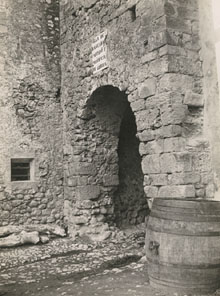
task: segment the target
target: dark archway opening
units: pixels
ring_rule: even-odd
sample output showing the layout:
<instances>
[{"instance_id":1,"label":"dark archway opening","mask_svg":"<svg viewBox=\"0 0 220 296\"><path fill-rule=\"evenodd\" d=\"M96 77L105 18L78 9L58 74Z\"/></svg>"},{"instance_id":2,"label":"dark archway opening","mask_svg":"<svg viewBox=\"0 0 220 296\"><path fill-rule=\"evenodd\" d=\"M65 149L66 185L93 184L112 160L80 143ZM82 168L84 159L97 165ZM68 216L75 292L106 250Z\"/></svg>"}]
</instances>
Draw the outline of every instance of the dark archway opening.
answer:
<instances>
[{"instance_id":1,"label":"dark archway opening","mask_svg":"<svg viewBox=\"0 0 220 296\"><path fill-rule=\"evenodd\" d=\"M86 224L83 229L81 224L76 226L82 234L83 230L88 234L90 230L92 238L97 232L104 236L103 232L110 226L116 226L120 228L125 228L142 223L148 213L147 199L144 192L143 183L144 178L141 167L141 158L139 154L139 142L136 136L137 131L135 117L132 111L126 94L117 88L110 85L106 85L95 90L85 106L78 114L80 124L78 125L77 134L74 144L80 168L83 167L90 168L85 170L79 170L79 175L77 180L76 193L77 199L80 200L76 219L77 221L79 215L84 217L83 223ZM84 203L86 207L84 210Z\"/></svg>"},{"instance_id":2,"label":"dark archway opening","mask_svg":"<svg viewBox=\"0 0 220 296\"><path fill-rule=\"evenodd\" d=\"M121 228L125 228L130 226L139 224L144 222L149 210L148 208L146 196L144 192L143 184L144 178L142 171L141 164L141 157L139 153L139 141L136 136L137 130L135 119L135 117L132 111L129 103L127 101L127 105L123 117L121 124L120 130L118 147L119 167L119 185L117 190L114 195L115 218L115 222L117 226Z\"/></svg>"}]
</instances>

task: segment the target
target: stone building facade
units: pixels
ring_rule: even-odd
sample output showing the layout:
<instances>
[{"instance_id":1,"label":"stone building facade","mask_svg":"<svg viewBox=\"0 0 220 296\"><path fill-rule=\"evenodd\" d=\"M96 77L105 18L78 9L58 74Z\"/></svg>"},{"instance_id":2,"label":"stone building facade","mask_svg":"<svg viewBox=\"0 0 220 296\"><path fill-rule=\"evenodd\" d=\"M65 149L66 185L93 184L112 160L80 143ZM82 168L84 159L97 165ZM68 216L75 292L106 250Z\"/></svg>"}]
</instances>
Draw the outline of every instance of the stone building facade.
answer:
<instances>
[{"instance_id":1,"label":"stone building facade","mask_svg":"<svg viewBox=\"0 0 220 296\"><path fill-rule=\"evenodd\" d=\"M1 84L1 142L0 146L1 168L1 224L31 223L47 223L54 222L67 226L70 236L85 235L97 240L108 238L115 226L121 227L142 223L149 212L147 200L159 197L188 198L219 198L220 162L218 155L220 144L219 102L216 63L210 1L180 0L63 0L19 1L11 0L0 6L3 19L1 26L1 65L2 69ZM97 36L104 32L103 42L107 49L107 67L95 72L92 45ZM29 163L32 180L24 181L12 181L13 168L21 161Z\"/></svg>"},{"instance_id":2,"label":"stone building facade","mask_svg":"<svg viewBox=\"0 0 220 296\"><path fill-rule=\"evenodd\" d=\"M60 59L59 36L59 1L38 1L2 0L0 6L0 63L1 67L0 80L0 171L0 225L29 223L49 223L53 222L62 223L63 219L63 171L62 126L62 112L60 100ZM12 182L12 166L17 164L30 166L30 179L25 181L20 180Z\"/></svg>"}]
</instances>

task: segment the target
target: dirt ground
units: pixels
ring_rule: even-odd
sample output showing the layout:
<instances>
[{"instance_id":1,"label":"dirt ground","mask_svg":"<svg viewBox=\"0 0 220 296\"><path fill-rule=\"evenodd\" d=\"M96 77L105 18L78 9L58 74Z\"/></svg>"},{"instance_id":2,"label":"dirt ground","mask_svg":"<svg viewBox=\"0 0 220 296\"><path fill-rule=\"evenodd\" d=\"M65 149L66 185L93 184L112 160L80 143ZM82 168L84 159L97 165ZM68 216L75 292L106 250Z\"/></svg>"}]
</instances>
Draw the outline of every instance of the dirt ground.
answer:
<instances>
[{"instance_id":1,"label":"dirt ground","mask_svg":"<svg viewBox=\"0 0 220 296\"><path fill-rule=\"evenodd\" d=\"M0 296L58 296L62 295L73 296L162 296L174 295L163 291L154 289L149 284L147 273L147 264L144 254L144 233L140 231L139 233L133 233L110 240L103 243L91 244L87 242L77 242L67 238L66 239L54 240L45 245L27 246L10 249L0 249ZM220 296L220 289L211 296Z\"/></svg>"}]
</instances>

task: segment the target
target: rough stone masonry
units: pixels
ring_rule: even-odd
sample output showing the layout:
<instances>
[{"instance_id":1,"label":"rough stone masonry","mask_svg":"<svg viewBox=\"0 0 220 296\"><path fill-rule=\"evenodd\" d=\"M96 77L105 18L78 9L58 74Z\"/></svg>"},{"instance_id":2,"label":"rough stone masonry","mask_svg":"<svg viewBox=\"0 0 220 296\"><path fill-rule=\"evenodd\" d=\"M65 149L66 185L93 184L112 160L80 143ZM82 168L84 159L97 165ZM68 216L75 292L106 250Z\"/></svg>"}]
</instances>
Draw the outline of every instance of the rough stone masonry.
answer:
<instances>
[{"instance_id":1,"label":"rough stone masonry","mask_svg":"<svg viewBox=\"0 0 220 296\"><path fill-rule=\"evenodd\" d=\"M71 236L87 236L95 240L102 240L109 237L115 226L122 227L142 223L149 211L147 200L159 197L188 198L219 198L220 169L219 150L220 145L219 100L210 1L206 0L71 0L22 0L2 1L0 8L1 18L0 29L1 65L0 174L1 225L35 223L56 223L67 228ZM104 43L107 49L107 67L95 73L92 55L92 43L101 32L106 32ZM13 160L17 163L23 159L30 164L31 180L15 181L11 180Z\"/></svg>"},{"instance_id":2,"label":"rough stone masonry","mask_svg":"<svg viewBox=\"0 0 220 296\"><path fill-rule=\"evenodd\" d=\"M63 223L63 175L62 130L62 110L60 104L60 59L59 36L59 1L36 1L2 0L0 6L0 65L1 69L0 76L1 99L0 104L0 202L0 224L4 226L10 224L50 223L54 222ZM33 177L28 181L19 181L11 182L11 159L26 159L32 161Z\"/></svg>"}]
</instances>

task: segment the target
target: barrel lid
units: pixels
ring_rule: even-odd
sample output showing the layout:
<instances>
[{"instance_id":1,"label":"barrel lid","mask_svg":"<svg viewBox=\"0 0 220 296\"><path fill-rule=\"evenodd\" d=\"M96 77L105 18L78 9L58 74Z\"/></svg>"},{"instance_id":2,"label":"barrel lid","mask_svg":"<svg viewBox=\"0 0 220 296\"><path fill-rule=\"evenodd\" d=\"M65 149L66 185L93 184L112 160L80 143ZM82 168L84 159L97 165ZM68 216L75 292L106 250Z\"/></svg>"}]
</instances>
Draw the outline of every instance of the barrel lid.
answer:
<instances>
[{"instance_id":1,"label":"barrel lid","mask_svg":"<svg viewBox=\"0 0 220 296\"><path fill-rule=\"evenodd\" d=\"M220 201L204 199L197 199L189 198L191 199L185 198L155 198L153 202L153 208L158 207L156 206L161 206L168 209L170 208L174 208L193 209L202 209L206 211L212 211L217 212L215 211L220 211Z\"/></svg>"}]
</instances>

